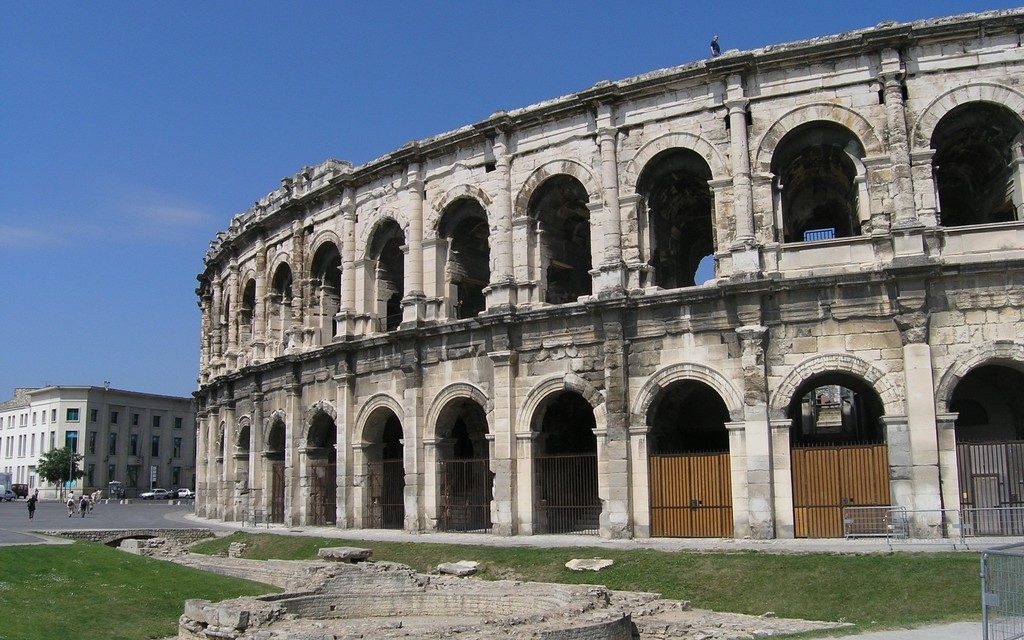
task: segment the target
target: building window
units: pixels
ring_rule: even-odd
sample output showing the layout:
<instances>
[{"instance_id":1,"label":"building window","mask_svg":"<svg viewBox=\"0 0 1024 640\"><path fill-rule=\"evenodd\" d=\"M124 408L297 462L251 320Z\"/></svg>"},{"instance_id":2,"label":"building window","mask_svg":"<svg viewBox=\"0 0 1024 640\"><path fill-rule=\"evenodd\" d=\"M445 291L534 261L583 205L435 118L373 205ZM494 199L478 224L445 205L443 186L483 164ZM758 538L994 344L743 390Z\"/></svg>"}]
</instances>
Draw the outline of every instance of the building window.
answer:
<instances>
[{"instance_id":1,"label":"building window","mask_svg":"<svg viewBox=\"0 0 1024 640\"><path fill-rule=\"evenodd\" d=\"M97 431L89 431L88 436L88 454L96 454L96 447Z\"/></svg>"},{"instance_id":2,"label":"building window","mask_svg":"<svg viewBox=\"0 0 1024 640\"><path fill-rule=\"evenodd\" d=\"M51 431L50 434L50 438L49 449L51 450L56 448L56 431Z\"/></svg>"},{"instance_id":3,"label":"building window","mask_svg":"<svg viewBox=\"0 0 1024 640\"><path fill-rule=\"evenodd\" d=\"M181 467L174 466L176 467L172 467L172 475L171 484L176 487L180 485Z\"/></svg>"},{"instance_id":4,"label":"building window","mask_svg":"<svg viewBox=\"0 0 1024 640\"><path fill-rule=\"evenodd\" d=\"M108 436L108 455L116 455L117 445L117 433L111 432Z\"/></svg>"},{"instance_id":5,"label":"building window","mask_svg":"<svg viewBox=\"0 0 1024 640\"><path fill-rule=\"evenodd\" d=\"M51 422L56 422L57 420L57 409L55 408L51 410Z\"/></svg>"},{"instance_id":6,"label":"building window","mask_svg":"<svg viewBox=\"0 0 1024 640\"><path fill-rule=\"evenodd\" d=\"M136 456L138 455L138 434L132 433L129 437L129 455Z\"/></svg>"},{"instance_id":7,"label":"building window","mask_svg":"<svg viewBox=\"0 0 1024 640\"><path fill-rule=\"evenodd\" d=\"M174 428L178 428L178 429L182 428L182 425L183 421L181 417L175 417L174 420Z\"/></svg>"},{"instance_id":8,"label":"building window","mask_svg":"<svg viewBox=\"0 0 1024 640\"><path fill-rule=\"evenodd\" d=\"M132 426L138 426L139 424L139 414L137 413L133 413L132 416Z\"/></svg>"},{"instance_id":9,"label":"building window","mask_svg":"<svg viewBox=\"0 0 1024 640\"><path fill-rule=\"evenodd\" d=\"M36 452L36 434L32 434L30 441L30 456L34 456Z\"/></svg>"},{"instance_id":10,"label":"building window","mask_svg":"<svg viewBox=\"0 0 1024 640\"><path fill-rule=\"evenodd\" d=\"M116 465L110 463L107 467L107 482L116 481Z\"/></svg>"},{"instance_id":11,"label":"building window","mask_svg":"<svg viewBox=\"0 0 1024 640\"><path fill-rule=\"evenodd\" d=\"M41 421L43 425L47 424L47 413L44 409L41 413Z\"/></svg>"},{"instance_id":12,"label":"building window","mask_svg":"<svg viewBox=\"0 0 1024 640\"><path fill-rule=\"evenodd\" d=\"M173 458L181 458L182 438L176 436L173 440Z\"/></svg>"},{"instance_id":13,"label":"building window","mask_svg":"<svg viewBox=\"0 0 1024 640\"><path fill-rule=\"evenodd\" d=\"M87 486L95 486L94 480L95 464L88 464L87 467Z\"/></svg>"},{"instance_id":14,"label":"building window","mask_svg":"<svg viewBox=\"0 0 1024 640\"><path fill-rule=\"evenodd\" d=\"M153 428L159 428L161 424L161 416L157 415L153 415L155 416L152 416L152 424Z\"/></svg>"},{"instance_id":15,"label":"building window","mask_svg":"<svg viewBox=\"0 0 1024 640\"><path fill-rule=\"evenodd\" d=\"M37 422L37 418L38 416L37 412L33 412L32 415L32 425L36 427Z\"/></svg>"},{"instance_id":16,"label":"building window","mask_svg":"<svg viewBox=\"0 0 1024 640\"><path fill-rule=\"evenodd\" d=\"M69 450L73 452L77 452L78 432L76 431L66 431L66 446Z\"/></svg>"},{"instance_id":17,"label":"building window","mask_svg":"<svg viewBox=\"0 0 1024 640\"><path fill-rule=\"evenodd\" d=\"M90 422L97 422L98 420L98 409L91 409L90 414Z\"/></svg>"},{"instance_id":18,"label":"building window","mask_svg":"<svg viewBox=\"0 0 1024 640\"><path fill-rule=\"evenodd\" d=\"M152 438L151 452L151 456L155 458L159 456L159 447L160 437L155 434Z\"/></svg>"},{"instance_id":19,"label":"building window","mask_svg":"<svg viewBox=\"0 0 1024 640\"><path fill-rule=\"evenodd\" d=\"M75 422L79 421L79 408L68 408L66 411L66 421L71 422Z\"/></svg>"},{"instance_id":20,"label":"building window","mask_svg":"<svg viewBox=\"0 0 1024 640\"><path fill-rule=\"evenodd\" d=\"M126 480L125 484L129 487L138 487L138 477L139 465L128 465L127 467Z\"/></svg>"},{"instance_id":21,"label":"building window","mask_svg":"<svg viewBox=\"0 0 1024 640\"><path fill-rule=\"evenodd\" d=\"M111 411L110 414L110 423L113 424L117 424L118 422L118 412L116 411Z\"/></svg>"}]
</instances>

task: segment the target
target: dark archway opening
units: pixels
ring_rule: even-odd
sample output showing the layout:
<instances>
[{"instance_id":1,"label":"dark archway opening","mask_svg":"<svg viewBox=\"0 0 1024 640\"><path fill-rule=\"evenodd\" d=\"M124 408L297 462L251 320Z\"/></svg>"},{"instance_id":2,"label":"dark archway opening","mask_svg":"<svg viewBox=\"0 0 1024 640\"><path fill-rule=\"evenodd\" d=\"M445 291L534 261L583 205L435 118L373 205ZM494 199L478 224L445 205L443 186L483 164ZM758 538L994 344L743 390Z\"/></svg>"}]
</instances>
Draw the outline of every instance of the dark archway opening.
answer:
<instances>
[{"instance_id":1,"label":"dark archway opening","mask_svg":"<svg viewBox=\"0 0 1024 640\"><path fill-rule=\"evenodd\" d=\"M493 494L493 475L490 468L486 415L483 408L476 402L467 398L461 398L449 402L438 417L439 491L439 504L438 527L444 531L489 531L491 527L490 511Z\"/></svg>"},{"instance_id":2,"label":"dark archway opening","mask_svg":"<svg viewBox=\"0 0 1024 640\"><path fill-rule=\"evenodd\" d=\"M932 162L938 192L941 224L948 227L1019 220L1022 213L1015 202L1014 174L1017 170L1014 160L1019 153L1024 126L1021 116L998 104L981 102L960 105L953 109L940 120L933 133L931 145L935 152Z\"/></svg>"},{"instance_id":3,"label":"dark archway opening","mask_svg":"<svg viewBox=\"0 0 1024 640\"><path fill-rule=\"evenodd\" d=\"M243 347L249 347L255 336L256 306L256 283L254 279L249 279L245 284L243 288L238 329L239 333L239 344Z\"/></svg>"},{"instance_id":4,"label":"dark archway opening","mask_svg":"<svg viewBox=\"0 0 1024 640\"><path fill-rule=\"evenodd\" d=\"M404 256L405 234L395 220L387 220L374 233L369 246L369 255L375 262L373 275L375 284L376 296L375 304L379 315L383 315L382 324L385 331L393 331L400 326L402 319L402 300L405 294L404 287Z\"/></svg>"},{"instance_id":5,"label":"dark archway opening","mask_svg":"<svg viewBox=\"0 0 1024 640\"><path fill-rule=\"evenodd\" d=\"M535 530L539 533L577 533L594 534L598 533L601 505L598 491L596 426L593 408L579 393L565 390L547 401L538 411L534 426L539 435L536 445L535 464Z\"/></svg>"},{"instance_id":6,"label":"dark archway opening","mask_svg":"<svg viewBox=\"0 0 1024 640\"><path fill-rule=\"evenodd\" d=\"M286 431L284 423L279 420L275 420L269 431L264 455L267 461L269 469L269 521L276 523L283 523L285 518L285 466L286 444Z\"/></svg>"},{"instance_id":7,"label":"dark archway opening","mask_svg":"<svg viewBox=\"0 0 1024 640\"><path fill-rule=\"evenodd\" d=\"M592 268L589 196L583 184L573 176L559 175L546 180L532 196L528 208L528 214L537 224L536 234L539 238L540 266L545 284L545 302L552 304L575 302L579 297L592 294Z\"/></svg>"},{"instance_id":8,"label":"dark archway opening","mask_svg":"<svg viewBox=\"0 0 1024 640\"><path fill-rule=\"evenodd\" d=\"M713 197L707 182L712 178L708 163L694 151L686 149L670 149L659 154L645 167L639 178L637 188L645 203L650 236L650 262L654 271L653 284L668 289L701 284L714 275L701 267L714 257Z\"/></svg>"},{"instance_id":9,"label":"dark archway opening","mask_svg":"<svg viewBox=\"0 0 1024 640\"><path fill-rule=\"evenodd\" d=\"M726 424L730 419L728 408L718 393L705 383L690 380L675 382L662 391L648 410L647 423L650 427L649 438L649 478L652 537L731 537L734 533L728 430Z\"/></svg>"},{"instance_id":10,"label":"dark archway opening","mask_svg":"<svg viewBox=\"0 0 1024 640\"><path fill-rule=\"evenodd\" d=\"M864 151L862 145L853 133L840 125L828 122L815 121L798 126L784 136L772 157L771 170L776 177L775 193L781 207L784 242L802 242L855 236L861 233L858 206L857 166L854 161L863 159Z\"/></svg>"},{"instance_id":11,"label":"dark archway opening","mask_svg":"<svg viewBox=\"0 0 1024 640\"><path fill-rule=\"evenodd\" d=\"M275 271L272 280L270 308L270 313L272 321L270 325L271 337L282 348L286 346L287 338L286 333L291 324L292 314L291 308L293 297L293 274L288 264L283 263Z\"/></svg>"},{"instance_id":12,"label":"dark archway opening","mask_svg":"<svg viewBox=\"0 0 1024 640\"><path fill-rule=\"evenodd\" d=\"M322 526L336 523L337 493L337 429L335 421L326 413L318 412L312 419L307 435L306 452L308 463L309 524Z\"/></svg>"},{"instance_id":13,"label":"dark archway opening","mask_svg":"<svg viewBox=\"0 0 1024 640\"><path fill-rule=\"evenodd\" d=\"M405 479L403 447L403 430L401 422L397 415L389 409L382 408L377 410L370 418L367 427L367 440L370 445L365 450L367 459L366 499L364 509L364 528L399 529L404 527L405 511L405 501L404 497Z\"/></svg>"},{"instance_id":14,"label":"dark archway opening","mask_svg":"<svg viewBox=\"0 0 1024 640\"><path fill-rule=\"evenodd\" d=\"M489 227L486 212L476 200L463 197L446 208L439 225L438 234L449 241L445 278L450 288L449 295L454 301L455 318L461 319L474 317L484 310L486 305L484 288L488 286L490 277Z\"/></svg>"},{"instance_id":15,"label":"dark archway opening","mask_svg":"<svg viewBox=\"0 0 1024 640\"><path fill-rule=\"evenodd\" d=\"M312 292L314 297L313 312L318 319L317 326L320 331L320 344L330 343L337 331L336 316L340 309L341 297L341 257L338 247L332 242L325 242L318 247L311 264Z\"/></svg>"}]
</instances>

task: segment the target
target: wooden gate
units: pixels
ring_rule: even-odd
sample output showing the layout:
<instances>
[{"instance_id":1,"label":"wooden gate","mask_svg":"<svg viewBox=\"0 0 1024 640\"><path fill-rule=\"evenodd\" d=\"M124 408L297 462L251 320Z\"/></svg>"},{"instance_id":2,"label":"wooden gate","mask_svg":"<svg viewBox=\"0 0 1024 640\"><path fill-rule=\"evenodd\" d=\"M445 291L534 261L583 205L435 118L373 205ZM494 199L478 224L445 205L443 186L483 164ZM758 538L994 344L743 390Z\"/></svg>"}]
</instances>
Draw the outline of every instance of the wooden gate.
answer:
<instances>
[{"instance_id":1,"label":"wooden gate","mask_svg":"<svg viewBox=\"0 0 1024 640\"><path fill-rule=\"evenodd\" d=\"M650 478L651 535L657 537L732 537L734 533L731 488L730 457L727 453L680 454L674 455L651 455L649 464Z\"/></svg>"},{"instance_id":2,"label":"wooden gate","mask_svg":"<svg viewBox=\"0 0 1024 640\"><path fill-rule=\"evenodd\" d=\"M491 526L490 510L492 497L493 476L489 468L489 461L485 459L470 459L466 460L448 460L439 462L440 488L440 510L438 527L443 531L468 531L488 532Z\"/></svg>"},{"instance_id":3,"label":"wooden gate","mask_svg":"<svg viewBox=\"0 0 1024 640\"><path fill-rule=\"evenodd\" d=\"M404 492L405 482L403 461L398 459L367 463L367 490L364 511L364 528L391 529L403 529L405 511L404 504Z\"/></svg>"},{"instance_id":4,"label":"wooden gate","mask_svg":"<svg viewBox=\"0 0 1024 640\"><path fill-rule=\"evenodd\" d=\"M317 526L331 525L336 523L337 490L336 464L310 464L309 524Z\"/></svg>"},{"instance_id":5,"label":"wooden gate","mask_svg":"<svg viewBox=\"0 0 1024 640\"><path fill-rule=\"evenodd\" d=\"M535 489L534 532L539 533L571 533L598 534L601 505L598 493L597 458L596 453L584 454L552 455L535 457Z\"/></svg>"},{"instance_id":6,"label":"wooden gate","mask_svg":"<svg viewBox=\"0 0 1024 640\"><path fill-rule=\"evenodd\" d=\"M275 462L271 464L270 521L274 523L283 523L285 515L284 513L285 501L285 466L284 462Z\"/></svg>"},{"instance_id":7,"label":"wooden gate","mask_svg":"<svg viewBox=\"0 0 1024 640\"><path fill-rule=\"evenodd\" d=\"M799 538L834 538L844 536L842 510L844 506L887 506L891 505L887 451L885 444L864 445L795 447L791 451L791 461L795 535Z\"/></svg>"},{"instance_id":8,"label":"wooden gate","mask_svg":"<svg viewBox=\"0 0 1024 640\"><path fill-rule=\"evenodd\" d=\"M964 511L965 524L971 524L974 535L1024 535L1024 519L1022 513L1024 506L1024 441L1009 441L974 443L966 442L957 444L957 459L961 507Z\"/></svg>"}]
</instances>

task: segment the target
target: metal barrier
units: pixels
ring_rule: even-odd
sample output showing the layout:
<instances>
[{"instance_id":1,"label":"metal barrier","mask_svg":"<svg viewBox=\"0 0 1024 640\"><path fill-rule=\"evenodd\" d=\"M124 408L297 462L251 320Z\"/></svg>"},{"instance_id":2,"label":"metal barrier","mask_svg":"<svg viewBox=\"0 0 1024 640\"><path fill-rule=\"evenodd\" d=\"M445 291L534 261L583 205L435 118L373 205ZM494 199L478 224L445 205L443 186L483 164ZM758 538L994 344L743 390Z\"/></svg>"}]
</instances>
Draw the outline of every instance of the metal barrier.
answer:
<instances>
[{"instance_id":1,"label":"metal barrier","mask_svg":"<svg viewBox=\"0 0 1024 640\"><path fill-rule=\"evenodd\" d=\"M1024 507L964 508L960 509L909 510L904 507L892 506L849 506L843 508L843 533L845 538L860 538L865 537L884 538L891 544L901 542L920 544L931 542L938 544L952 544L954 549L960 545L968 549L971 539L1010 536L1024 536Z\"/></svg>"},{"instance_id":2,"label":"metal barrier","mask_svg":"<svg viewBox=\"0 0 1024 640\"><path fill-rule=\"evenodd\" d=\"M990 549L981 553L981 583L983 640L1018 640L1024 637L1024 544L1013 544Z\"/></svg>"},{"instance_id":3,"label":"metal barrier","mask_svg":"<svg viewBox=\"0 0 1024 640\"><path fill-rule=\"evenodd\" d=\"M254 527L258 527L260 524L264 524L269 529L271 522L265 510L260 508L247 508L243 510L241 522L242 527L246 527L246 524L250 524Z\"/></svg>"},{"instance_id":4,"label":"metal barrier","mask_svg":"<svg viewBox=\"0 0 1024 640\"><path fill-rule=\"evenodd\" d=\"M866 537L880 537L902 539L909 538L909 523L906 507L878 506L849 507L843 507L843 532L845 538Z\"/></svg>"},{"instance_id":5,"label":"metal barrier","mask_svg":"<svg viewBox=\"0 0 1024 640\"><path fill-rule=\"evenodd\" d=\"M1024 536L1024 506L1004 506L1002 507L980 508L962 508L963 536Z\"/></svg>"}]
</instances>

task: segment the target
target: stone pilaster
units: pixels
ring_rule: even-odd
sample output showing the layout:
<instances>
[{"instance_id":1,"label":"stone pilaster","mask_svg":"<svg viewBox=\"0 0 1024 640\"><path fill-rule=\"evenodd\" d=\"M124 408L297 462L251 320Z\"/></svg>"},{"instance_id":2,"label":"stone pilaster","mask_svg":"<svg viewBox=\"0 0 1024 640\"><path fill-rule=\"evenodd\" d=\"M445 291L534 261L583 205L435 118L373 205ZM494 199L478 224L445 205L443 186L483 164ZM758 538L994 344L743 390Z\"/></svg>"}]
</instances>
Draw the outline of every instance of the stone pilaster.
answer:
<instances>
[{"instance_id":1,"label":"stone pilaster","mask_svg":"<svg viewBox=\"0 0 1024 640\"><path fill-rule=\"evenodd\" d=\"M733 537L742 538L750 536L749 498L747 487L747 478L748 474L746 449L747 421L733 421L724 424L728 432L730 463L730 487L732 495L733 509Z\"/></svg>"},{"instance_id":2,"label":"stone pilaster","mask_svg":"<svg viewBox=\"0 0 1024 640\"><path fill-rule=\"evenodd\" d=\"M407 167L404 197L405 205L404 209L409 220L405 266L405 296L402 301L403 313L402 326L416 326L423 322L425 314L424 304L425 298L423 272L423 226L424 204L424 184L419 163L412 163Z\"/></svg>"},{"instance_id":3,"label":"stone pilaster","mask_svg":"<svg viewBox=\"0 0 1024 640\"><path fill-rule=\"evenodd\" d=\"M351 499L352 495L351 479L354 466L352 449L350 445L354 439L355 422L354 374L349 370L347 361L342 360L333 379L336 385L336 428L337 436L336 449L337 453L336 468L337 503L336 521L338 528L350 528L353 522L352 505Z\"/></svg>"},{"instance_id":4,"label":"stone pilaster","mask_svg":"<svg viewBox=\"0 0 1024 640\"><path fill-rule=\"evenodd\" d=\"M622 251L621 214L620 209L617 152L617 131L614 127L613 106L606 104L598 106L597 117L598 125L597 140L600 156L602 199L602 215L596 228L602 232L600 262L596 265L597 277L593 289L599 296L623 292L625 283Z\"/></svg>"},{"instance_id":5,"label":"stone pilaster","mask_svg":"<svg viewBox=\"0 0 1024 640\"><path fill-rule=\"evenodd\" d=\"M732 181L733 216L735 221L735 236L729 250L732 255L732 275L748 274L760 271L761 266L754 234L754 226L752 188L747 119L749 100L745 97L742 77L736 73L726 78L726 99L724 104L728 111Z\"/></svg>"},{"instance_id":6,"label":"stone pilaster","mask_svg":"<svg viewBox=\"0 0 1024 640\"><path fill-rule=\"evenodd\" d=\"M534 486L534 463L535 441L541 434L531 431L522 432L516 431L515 436L515 447L516 500L517 534L530 535L534 533L535 529L533 502L535 493Z\"/></svg>"},{"instance_id":7,"label":"stone pilaster","mask_svg":"<svg viewBox=\"0 0 1024 640\"><path fill-rule=\"evenodd\" d=\"M301 494L300 478L303 472L300 457L302 426L301 385L296 382L290 382L283 387L286 393L286 412L287 416L285 446L285 485L284 489L285 499L284 511L285 523L293 526L303 524L303 502Z\"/></svg>"},{"instance_id":8,"label":"stone pilaster","mask_svg":"<svg viewBox=\"0 0 1024 640\"><path fill-rule=\"evenodd\" d=\"M268 316L266 303L268 274L267 273L267 249L262 235L258 241L255 260L256 265L255 292L255 303L253 312L255 316L253 323L254 331L252 338L252 361L254 365L266 359L266 340L268 332Z\"/></svg>"},{"instance_id":9,"label":"stone pilaster","mask_svg":"<svg viewBox=\"0 0 1024 640\"><path fill-rule=\"evenodd\" d=\"M760 325L745 325L736 330L740 339L744 389L743 420L745 424L744 444L745 454L747 506L749 534L756 539L767 539L775 537L773 450L773 434L768 421L767 396L767 381L765 372L764 353L768 329Z\"/></svg>"},{"instance_id":10,"label":"stone pilaster","mask_svg":"<svg viewBox=\"0 0 1024 640\"><path fill-rule=\"evenodd\" d=\"M342 215L342 271L340 299L340 308L336 317L337 325L336 338L349 339L355 335L354 326L356 310L355 235L356 211L354 201L354 188L346 187L343 194L341 211Z\"/></svg>"},{"instance_id":11,"label":"stone pilaster","mask_svg":"<svg viewBox=\"0 0 1024 640\"><path fill-rule=\"evenodd\" d=\"M650 510L649 451L649 428L639 416L634 416L628 432L629 438L630 473L630 487L632 494L631 506L632 510L632 532L634 537L641 538L649 538L651 534L650 529Z\"/></svg>"},{"instance_id":12,"label":"stone pilaster","mask_svg":"<svg viewBox=\"0 0 1024 640\"><path fill-rule=\"evenodd\" d=\"M628 396L625 344L624 333L621 319L616 313L606 313L602 318L604 338L604 358L606 423L603 432L598 434L598 470L599 482L604 484L603 503L600 524L600 536L607 538L628 538L632 536L630 496L630 474Z\"/></svg>"},{"instance_id":13,"label":"stone pilaster","mask_svg":"<svg viewBox=\"0 0 1024 640\"><path fill-rule=\"evenodd\" d=\"M955 426L958 413L945 413L935 415L937 435L939 468L939 476L941 480L941 486L942 508L946 510L959 510L963 498L960 494L959 471L957 456ZM947 538L960 534L950 526L944 533ZM947 526L959 520L946 517Z\"/></svg>"},{"instance_id":14,"label":"stone pilaster","mask_svg":"<svg viewBox=\"0 0 1024 640\"><path fill-rule=\"evenodd\" d=\"M492 261L490 282L484 291L486 298L486 307L489 312L503 312L515 307L516 295L515 281L512 269L512 220L513 214L509 141L507 133L499 130L492 143L492 151L500 188L491 205L490 220L490 247Z\"/></svg>"},{"instance_id":15,"label":"stone pilaster","mask_svg":"<svg viewBox=\"0 0 1024 640\"><path fill-rule=\"evenodd\" d=\"M205 408L197 411L197 439L196 446L197 450L196 467L196 492L195 511L197 516L208 517L208 505L210 498L208 480L210 453L209 428L209 416Z\"/></svg>"},{"instance_id":16,"label":"stone pilaster","mask_svg":"<svg viewBox=\"0 0 1024 640\"><path fill-rule=\"evenodd\" d=\"M234 370L237 366L239 346L239 338L238 325L240 305L239 286L239 268L236 258L230 261L227 285L229 293L227 309L227 346L226 355L229 369Z\"/></svg>"},{"instance_id":17,"label":"stone pilaster","mask_svg":"<svg viewBox=\"0 0 1024 640\"><path fill-rule=\"evenodd\" d=\"M403 424L403 460L405 472L404 504L405 508L404 530L411 532L419 531L422 519L423 483L425 471L423 456L424 407L422 383L422 370L415 349L410 345L403 353L401 369L397 372L400 377L398 387L402 392L404 417Z\"/></svg>"},{"instance_id":18,"label":"stone pilaster","mask_svg":"<svg viewBox=\"0 0 1024 640\"><path fill-rule=\"evenodd\" d=\"M249 460L249 487L252 495L249 502L252 507L261 511L264 519L268 519L270 511L269 498L270 494L269 479L267 473L268 466L265 455L266 447L265 440L267 429L264 423L263 395L255 386L250 390L249 397L251 404L251 430Z\"/></svg>"},{"instance_id":19,"label":"stone pilaster","mask_svg":"<svg viewBox=\"0 0 1024 640\"><path fill-rule=\"evenodd\" d=\"M509 348L506 336L500 335L495 338L495 345L502 348L488 354L493 364L493 409L491 426L493 438L491 442L490 470L494 474L491 516L493 534L508 536L516 533L517 513L516 493L515 434L515 409L517 402L515 383L517 375L517 353Z\"/></svg>"},{"instance_id":20,"label":"stone pilaster","mask_svg":"<svg viewBox=\"0 0 1024 640\"><path fill-rule=\"evenodd\" d=\"M793 497L790 436L791 419L771 419L769 425L772 446L772 479L775 533L778 538L792 539L795 535L794 504Z\"/></svg>"}]
</instances>

